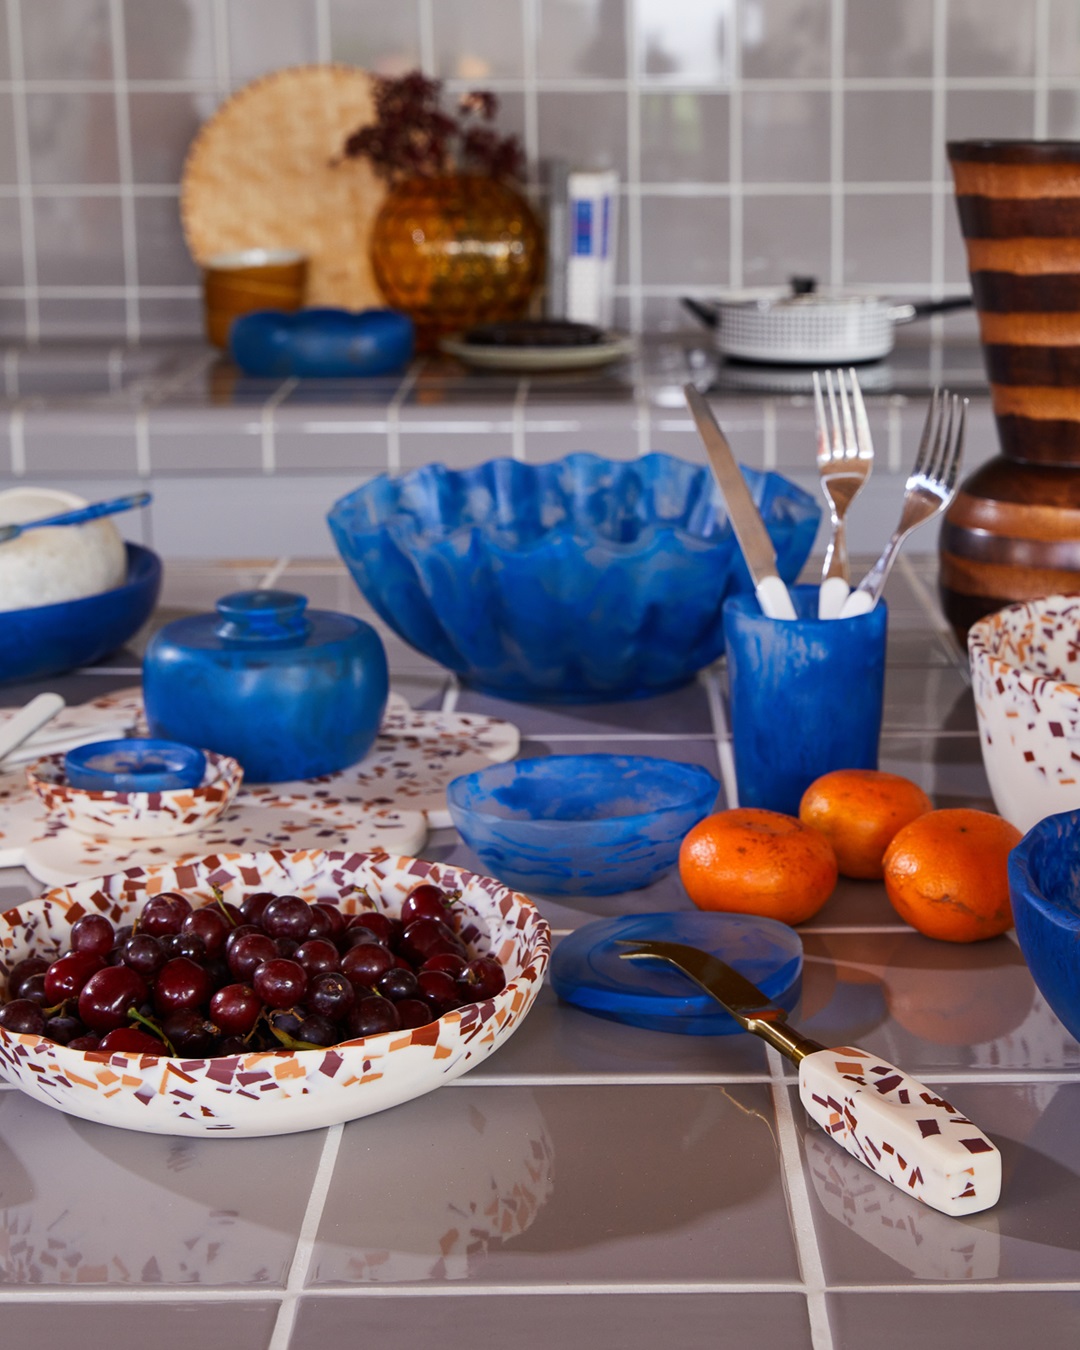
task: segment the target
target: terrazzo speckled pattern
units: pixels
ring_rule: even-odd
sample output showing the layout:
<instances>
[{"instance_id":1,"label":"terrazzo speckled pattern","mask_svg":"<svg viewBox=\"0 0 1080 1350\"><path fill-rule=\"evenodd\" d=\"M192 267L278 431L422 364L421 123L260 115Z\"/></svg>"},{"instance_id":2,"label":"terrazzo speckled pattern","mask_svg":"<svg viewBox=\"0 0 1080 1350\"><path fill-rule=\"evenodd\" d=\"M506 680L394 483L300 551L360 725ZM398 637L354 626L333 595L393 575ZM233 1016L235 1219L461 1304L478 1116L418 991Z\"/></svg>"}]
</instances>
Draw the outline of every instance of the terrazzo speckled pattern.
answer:
<instances>
[{"instance_id":1,"label":"terrazzo speckled pattern","mask_svg":"<svg viewBox=\"0 0 1080 1350\"><path fill-rule=\"evenodd\" d=\"M879 884L841 881L827 905L801 929L804 977L793 1024L824 1046L858 1045L913 1076L983 1129L1002 1154L1002 1196L992 1210L956 1219L929 1208L869 1171L811 1122L799 1100L797 1070L752 1036L678 1036L602 1020L561 1001L546 979L519 1030L473 1069L439 1090L352 1122L276 1138L172 1137L111 1128L53 1110L12 1087L0 1087L0 1264L4 1336L13 1343L79 1339L89 1344L229 1345L230 1350L320 1350L364 1335L388 1350L411 1350L426 1336L453 1350L511 1341L522 1350L616 1345L642 1350L664 1340L696 1350L729 1341L763 1350L900 1350L918 1342L1010 1350L1036 1334L1043 1350L1074 1350L1080 1317L1079 1157L1080 1045L1050 1008L1012 936L970 945L936 943L900 925ZM726 785L717 806L731 801L730 718L722 665L675 693L626 703L523 705L459 688L390 635L393 669L416 712L437 718L482 717L520 729L522 757L587 753L657 755L704 767ZM936 615L934 563L902 554L888 585L890 635L880 767L914 778L939 805L992 808L966 662ZM662 911L693 912L674 871L634 893L533 897L557 944L589 922ZM280 567L272 582L372 618L337 562ZM198 606L229 589L226 571L189 565L175 571L170 604ZM482 874L482 864L445 820L429 823L423 857ZM6 909L38 889L24 872L0 873ZM117 676L83 675L62 685L70 700L119 683Z\"/></svg>"},{"instance_id":2,"label":"terrazzo speckled pattern","mask_svg":"<svg viewBox=\"0 0 1080 1350\"><path fill-rule=\"evenodd\" d=\"M395 916L408 892L422 880L459 893L459 936L476 954L493 954L505 968L507 984L501 994L450 1012L426 1026L342 1043L324 1050L282 1051L203 1060L140 1054L78 1051L31 1034L15 1034L0 1026L0 1060L5 1076L37 1100L88 1120L156 1133L183 1135L224 1133L237 1137L286 1134L338 1123L397 1105L448 1082L494 1051L527 1013L543 978L549 955L548 926L528 900L489 879L413 858L309 850L211 856L170 867L135 869L52 891L0 916L0 977L29 955L55 956L70 949L70 926L85 913L102 913L116 926L134 921L148 897L177 889L196 903L212 903L217 893L238 906L246 894L264 890L335 902L346 915L373 908Z\"/></svg>"},{"instance_id":3,"label":"terrazzo speckled pattern","mask_svg":"<svg viewBox=\"0 0 1080 1350\"><path fill-rule=\"evenodd\" d=\"M1007 606L976 623L968 633L968 650L983 758L997 810L1024 833L1046 816L1080 807L1080 597L1056 595Z\"/></svg>"}]
</instances>

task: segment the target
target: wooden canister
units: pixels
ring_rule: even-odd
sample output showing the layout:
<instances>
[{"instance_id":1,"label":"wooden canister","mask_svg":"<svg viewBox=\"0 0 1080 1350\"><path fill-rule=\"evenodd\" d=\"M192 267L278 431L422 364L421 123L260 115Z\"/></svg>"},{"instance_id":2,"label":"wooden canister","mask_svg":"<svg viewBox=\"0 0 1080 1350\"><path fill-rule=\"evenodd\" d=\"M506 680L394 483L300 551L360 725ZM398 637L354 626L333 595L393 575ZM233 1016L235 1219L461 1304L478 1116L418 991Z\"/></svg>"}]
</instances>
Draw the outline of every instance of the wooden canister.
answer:
<instances>
[{"instance_id":1,"label":"wooden canister","mask_svg":"<svg viewBox=\"0 0 1080 1350\"><path fill-rule=\"evenodd\" d=\"M949 143L948 148L1001 453L966 479L945 516L940 538L940 589L945 613L961 637L973 621L1005 604L1053 592L1080 590L1080 141L973 141Z\"/></svg>"},{"instance_id":2,"label":"wooden canister","mask_svg":"<svg viewBox=\"0 0 1080 1350\"><path fill-rule=\"evenodd\" d=\"M304 254L289 250L252 249L209 257L202 262L205 325L208 340L217 347L226 348L231 323L240 315L262 310L297 311L304 303L308 261Z\"/></svg>"}]
</instances>

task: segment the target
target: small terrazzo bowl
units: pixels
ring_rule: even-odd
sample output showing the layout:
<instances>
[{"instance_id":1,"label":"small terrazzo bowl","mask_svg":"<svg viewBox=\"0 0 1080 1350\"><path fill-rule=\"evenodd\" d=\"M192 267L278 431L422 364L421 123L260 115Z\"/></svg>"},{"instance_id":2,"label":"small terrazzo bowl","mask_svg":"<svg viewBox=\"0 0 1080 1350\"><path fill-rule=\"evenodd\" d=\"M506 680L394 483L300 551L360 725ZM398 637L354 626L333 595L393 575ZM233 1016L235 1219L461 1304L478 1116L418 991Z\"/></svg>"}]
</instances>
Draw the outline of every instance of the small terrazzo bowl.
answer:
<instances>
[{"instance_id":1,"label":"small terrazzo bowl","mask_svg":"<svg viewBox=\"0 0 1080 1350\"><path fill-rule=\"evenodd\" d=\"M373 907L395 916L406 893L423 880L460 892L461 936L476 953L494 955L504 966L508 985L495 997L451 1011L425 1027L362 1038L322 1050L280 1051L196 1060L125 1053L80 1052L33 1035L12 1033L0 1026L0 1072L34 1099L86 1120L157 1134L246 1137L285 1134L343 1123L421 1096L476 1066L511 1036L529 1011L542 983L550 953L549 928L530 901L488 877L411 857L310 849L226 855L128 871L57 888L0 915L0 979L4 984L12 966L29 955L52 957L69 948L71 924L84 913L102 913L118 926L133 920L149 897L164 890L180 890L197 904L212 902L218 889L230 903L261 889L339 903L345 915Z\"/></svg>"},{"instance_id":2,"label":"small terrazzo bowl","mask_svg":"<svg viewBox=\"0 0 1080 1350\"><path fill-rule=\"evenodd\" d=\"M720 784L701 766L651 757L595 754L550 756L495 765L453 780L447 787L447 803L454 825L485 866L503 882L528 893L591 896L612 894L646 887L674 867L684 834L713 809Z\"/></svg>"},{"instance_id":3,"label":"small terrazzo bowl","mask_svg":"<svg viewBox=\"0 0 1080 1350\"><path fill-rule=\"evenodd\" d=\"M997 811L1024 833L1045 817L1080 807L1080 595L1056 595L1009 605L974 624L968 635L968 653L984 765Z\"/></svg>"},{"instance_id":4,"label":"small terrazzo bowl","mask_svg":"<svg viewBox=\"0 0 1080 1350\"><path fill-rule=\"evenodd\" d=\"M1076 1040L1080 1041L1080 809L1047 816L1030 829L1009 856L1008 868L1010 892L1017 938L1034 980L1048 1004Z\"/></svg>"},{"instance_id":5,"label":"small terrazzo bowl","mask_svg":"<svg viewBox=\"0 0 1080 1350\"><path fill-rule=\"evenodd\" d=\"M480 690L511 699L547 702L582 702L640 697L681 685L723 652L722 609L726 596L753 587L710 469L659 452L626 462L578 452L544 465L499 458L459 472L430 464L398 477L382 475L337 501L327 517L335 543L356 584L383 620L406 642ZM777 549L777 569L786 582L796 577L814 542L821 510L812 496L775 473L743 472Z\"/></svg>"},{"instance_id":6,"label":"small terrazzo bowl","mask_svg":"<svg viewBox=\"0 0 1080 1350\"><path fill-rule=\"evenodd\" d=\"M193 833L214 823L231 803L242 783L244 773L237 759L206 750L206 769L201 786L148 792L130 791L99 791L74 787L67 780L63 754L49 756L26 767L27 782L44 806L50 825L69 827L89 836L134 840L170 837Z\"/></svg>"}]
</instances>

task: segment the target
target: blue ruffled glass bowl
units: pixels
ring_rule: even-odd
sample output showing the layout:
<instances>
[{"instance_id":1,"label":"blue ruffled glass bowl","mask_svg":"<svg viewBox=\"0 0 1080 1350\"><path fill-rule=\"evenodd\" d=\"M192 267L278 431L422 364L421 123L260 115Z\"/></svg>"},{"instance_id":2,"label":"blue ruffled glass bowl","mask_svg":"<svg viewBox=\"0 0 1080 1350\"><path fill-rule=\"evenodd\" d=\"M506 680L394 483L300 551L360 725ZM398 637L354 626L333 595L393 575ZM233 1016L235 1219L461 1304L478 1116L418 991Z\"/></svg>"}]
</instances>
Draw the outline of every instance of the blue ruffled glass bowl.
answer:
<instances>
[{"instance_id":1,"label":"blue ruffled glass bowl","mask_svg":"<svg viewBox=\"0 0 1080 1350\"><path fill-rule=\"evenodd\" d=\"M585 702L641 697L677 687L723 652L722 608L726 596L753 588L710 469L657 452L627 463L577 452L555 462L535 466L500 458L459 472L431 464L398 477L382 475L337 501L327 517L336 546L360 590L383 620L405 641L476 688L502 697L535 702ZM820 512L816 499L780 475L742 469L777 551L777 569L788 583L796 578L814 543Z\"/></svg>"},{"instance_id":2,"label":"blue ruffled glass bowl","mask_svg":"<svg viewBox=\"0 0 1080 1350\"><path fill-rule=\"evenodd\" d=\"M1080 809L1045 817L1032 828L1009 855L1008 865L1009 885L1017 940L1036 984L1049 1005L1076 1040L1080 1041Z\"/></svg>"},{"instance_id":3,"label":"blue ruffled glass bowl","mask_svg":"<svg viewBox=\"0 0 1080 1350\"><path fill-rule=\"evenodd\" d=\"M702 766L647 756L590 754L547 756L494 765L453 780L446 789L450 816L466 843L500 882L528 893L591 896L619 893L647 886L674 867L684 835L713 809L720 786L715 777Z\"/></svg>"}]
</instances>

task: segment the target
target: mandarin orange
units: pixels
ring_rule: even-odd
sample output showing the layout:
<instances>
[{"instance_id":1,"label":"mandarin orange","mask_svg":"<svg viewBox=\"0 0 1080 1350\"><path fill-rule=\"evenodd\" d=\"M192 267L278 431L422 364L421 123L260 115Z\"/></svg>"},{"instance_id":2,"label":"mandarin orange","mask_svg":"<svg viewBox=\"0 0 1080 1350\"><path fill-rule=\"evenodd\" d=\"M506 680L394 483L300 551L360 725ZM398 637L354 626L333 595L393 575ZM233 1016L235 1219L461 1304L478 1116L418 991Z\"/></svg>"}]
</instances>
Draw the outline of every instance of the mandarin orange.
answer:
<instances>
[{"instance_id":1,"label":"mandarin orange","mask_svg":"<svg viewBox=\"0 0 1080 1350\"><path fill-rule=\"evenodd\" d=\"M700 909L763 915L793 925L804 921L817 913L832 893L838 880L835 852L824 836L790 816L758 808L735 808L713 814L695 825L682 841L679 858L680 877L692 902Z\"/></svg>"},{"instance_id":2,"label":"mandarin orange","mask_svg":"<svg viewBox=\"0 0 1080 1350\"><path fill-rule=\"evenodd\" d=\"M870 769L840 769L821 776L808 787L800 802L799 817L802 822L821 832L833 846L841 875L857 879L882 879L884 852L900 828L933 809L933 802L917 784L899 775Z\"/></svg>"},{"instance_id":3,"label":"mandarin orange","mask_svg":"<svg viewBox=\"0 0 1080 1350\"><path fill-rule=\"evenodd\" d=\"M932 811L918 817L898 832L884 854L884 879L887 896L902 919L924 935L950 942L970 942L1001 935L1013 925L1007 873L1007 855L1021 839L1021 832L998 815L970 808L953 808Z\"/></svg>"}]
</instances>

